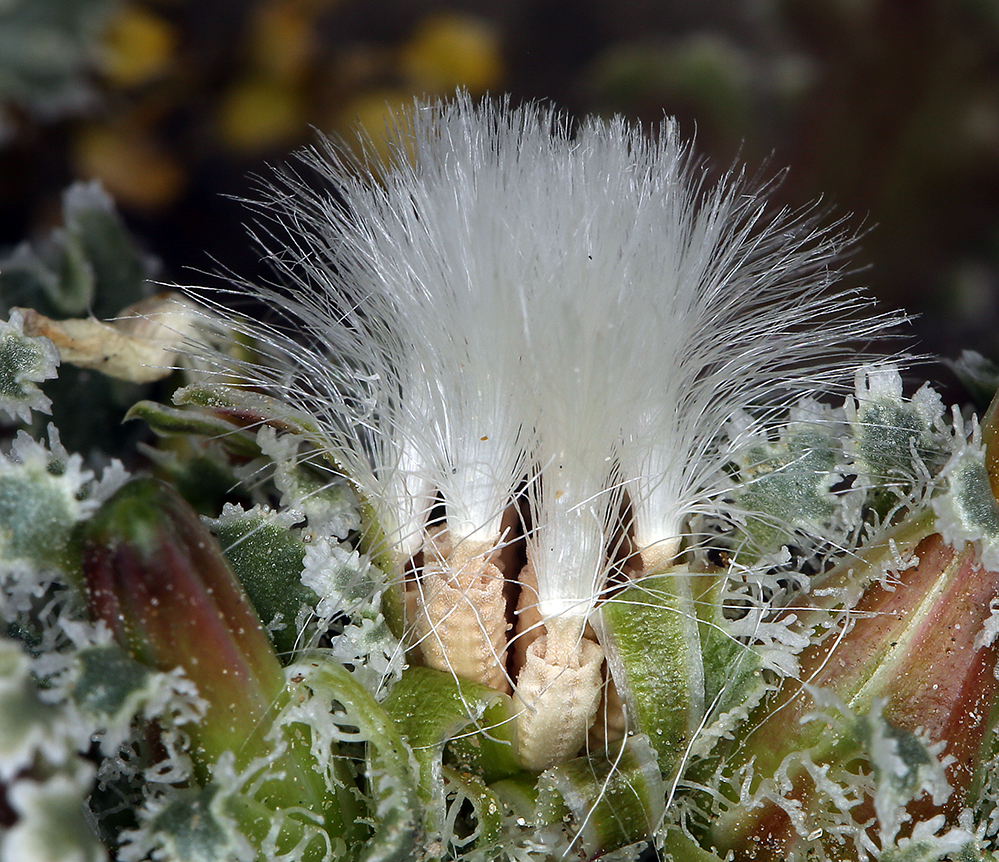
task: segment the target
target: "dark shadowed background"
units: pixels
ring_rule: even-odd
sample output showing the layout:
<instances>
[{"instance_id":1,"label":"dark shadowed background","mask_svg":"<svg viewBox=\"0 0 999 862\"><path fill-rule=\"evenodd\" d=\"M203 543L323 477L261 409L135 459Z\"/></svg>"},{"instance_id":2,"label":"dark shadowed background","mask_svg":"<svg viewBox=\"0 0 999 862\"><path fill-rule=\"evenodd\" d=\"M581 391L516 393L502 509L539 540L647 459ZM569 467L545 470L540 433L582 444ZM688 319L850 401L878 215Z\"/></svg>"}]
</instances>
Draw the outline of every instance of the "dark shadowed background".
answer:
<instances>
[{"instance_id":1,"label":"dark shadowed background","mask_svg":"<svg viewBox=\"0 0 999 862\"><path fill-rule=\"evenodd\" d=\"M43 234L59 221L60 191L76 178L100 178L149 252L161 258L164 280L190 282L201 278L187 268L217 269L212 259L251 277L257 264L244 232L245 211L231 196L252 194L251 179L322 131L345 133L359 120L377 138L386 106L408 103L414 94L509 92L514 100L545 98L574 114L619 114L649 123L674 114L702 152L724 168L738 156L754 170L790 169L777 195L794 208L819 198L866 233L854 258L863 281L888 305L921 314L914 327L922 350L950 356L971 347L999 361L999 4L994 0L476 0L449 3L383 0L12 0L0 9L0 247Z\"/></svg>"}]
</instances>

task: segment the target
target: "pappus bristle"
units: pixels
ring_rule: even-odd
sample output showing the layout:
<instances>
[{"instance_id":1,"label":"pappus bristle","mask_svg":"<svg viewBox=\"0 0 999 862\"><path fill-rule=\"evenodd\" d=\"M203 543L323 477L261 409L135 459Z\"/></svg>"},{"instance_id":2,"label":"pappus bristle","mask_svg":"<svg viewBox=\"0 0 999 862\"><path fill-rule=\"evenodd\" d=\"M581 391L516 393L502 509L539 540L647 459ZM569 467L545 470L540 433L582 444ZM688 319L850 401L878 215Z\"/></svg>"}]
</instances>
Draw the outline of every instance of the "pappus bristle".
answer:
<instances>
[{"instance_id":1,"label":"pappus bristle","mask_svg":"<svg viewBox=\"0 0 999 862\"><path fill-rule=\"evenodd\" d=\"M652 220L645 243L662 251L660 270L635 280L636 293L644 292L643 306L656 308L640 318L645 330L635 335L647 346L635 375L656 383L646 397L632 399L617 455L631 503L633 540L648 572L667 567L679 548L687 516L708 506L727 488L723 470L744 442L722 433L739 410L777 416L803 396L825 393L848 380L856 347L901 321L899 315L860 315L871 303L857 291L829 291L839 272L841 255L851 238L836 226L819 227L810 212L768 214L765 189L753 187L739 175L727 175L715 187L703 189L692 169L679 176L680 187L663 195L660 218Z\"/></svg>"},{"instance_id":2,"label":"pappus bristle","mask_svg":"<svg viewBox=\"0 0 999 862\"><path fill-rule=\"evenodd\" d=\"M340 225L340 247L332 245L322 228L334 231L343 215L321 209L328 202L301 184L293 195L274 196L269 205L269 217L288 220L287 227L298 246L281 236L267 258L284 283L272 286L248 285L250 291L268 304L277 321L245 323L259 353L272 359L245 372L254 385L265 387L316 426L335 462L362 493L375 513L387 547L401 564L422 548L427 518L434 504L435 491L422 447L408 431L427 423L421 376L410 364L401 362L403 338L386 298L370 287L375 275L364 260L353 260L345 223ZM258 241L268 248L268 238L258 236Z\"/></svg>"},{"instance_id":3,"label":"pappus bristle","mask_svg":"<svg viewBox=\"0 0 999 862\"><path fill-rule=\"evenodd\" d=\"M429 406L426 428L408 432L423 446L444 506L449 541L493 545L499 540L502 520L523 472L525 418L513 397L522 377L520 346L521 316L511 297L512 264L507 246L496 240L496 210L503 206L502 167L491 162L491 137L476 124L442 123L439 129L416 114L406 137L400 137L393 168L384 178L387 206L375 219L383 234L372 248L384 290L390 293L400 325L408 335L407 355L399 359L420 370L422 391ZM447 158L439 158L443 142L435 136L447 132ZM376 213L358 212L359 218L368 219ZM404 236L409 253L398 247Z\"/></svg>"},{"instance_id":4,"label":"pappus bristle","mask_svg":"<svg viewBox=\"0 0 999 862\"><path fill-rule=\"evenodd\" d=\"M775 416L802 396L818 393L839 380L854 345L881 333L896 317L858 317L868 304L860 293L829 292L847 236L836 226L820 228L810 212L769 212L764 188L732 172L713 184L668 121L649 134L620 120L583 122L578 128L548 108L471 101L462 93L452 102L419 104L390 128L389 157L367 170L335 144L323 144L304 159L330 187L317 190L291 174L278 183L263 206L284 233L267 245L283 284L255 291L298 329L257 327L262 343L291 370L257 375L296 408L313 414L335 458L372 504L399 565L418 557L414 622L426 663L501 688L514 681L521 711L521 757L530 768L542 769L577 752L597 709L603 682L603 657L595 611L625 551L639 555L638 575L671 570L692 513L716 511L727 488L726 468L747 439L726 432L736 415ZM700 722L698 632L685 571L676 568L671 608L688 642L690 726ZM507 571L498 551L512 538L503 529L518 506L528 510L525 572ZM520 585L516 660L508 660L508 581ZM442 523L427 520L437 501L443 505Z\"/></svg>"}]
</instances>

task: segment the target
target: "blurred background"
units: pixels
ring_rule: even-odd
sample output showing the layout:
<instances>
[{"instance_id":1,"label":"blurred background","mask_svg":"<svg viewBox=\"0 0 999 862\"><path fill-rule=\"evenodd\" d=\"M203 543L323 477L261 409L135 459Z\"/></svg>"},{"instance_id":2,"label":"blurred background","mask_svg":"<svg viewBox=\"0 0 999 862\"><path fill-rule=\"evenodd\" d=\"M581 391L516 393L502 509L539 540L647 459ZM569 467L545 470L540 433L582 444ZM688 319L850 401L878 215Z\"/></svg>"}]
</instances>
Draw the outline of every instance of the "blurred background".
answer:
<instances>
[{"instance_id":1,"label":"blurred background","mask_svg":"<svg viewBox=\"0 0 999 862\"><path fill-rule=\"evenodd\" d=\"M246 210L234 197L253 195L254 180L321 131L347 135L358 121L377 139L387 106L406 104L417 94L448 94L461 85L476 94L509 92L514 100L544 98L572 113L621 114L650 124L673 114L700 151L724 169L737 158L768 175L790 168L776 196L792 208L820 199L865 235L853 259L855 275L886 303L921 315L914 325L921 350L952 356L969 347L999 361L999 0L471 0L450 3L403 0L2 0L0 9L0 255L21 241L46 236L61 221L61 192L76 179L99 179L146 251L160 260L157 278L188 283L205 280L195 271L228 268L252 278L259 264L245 233Z\"/></svg>"}]
</instances>

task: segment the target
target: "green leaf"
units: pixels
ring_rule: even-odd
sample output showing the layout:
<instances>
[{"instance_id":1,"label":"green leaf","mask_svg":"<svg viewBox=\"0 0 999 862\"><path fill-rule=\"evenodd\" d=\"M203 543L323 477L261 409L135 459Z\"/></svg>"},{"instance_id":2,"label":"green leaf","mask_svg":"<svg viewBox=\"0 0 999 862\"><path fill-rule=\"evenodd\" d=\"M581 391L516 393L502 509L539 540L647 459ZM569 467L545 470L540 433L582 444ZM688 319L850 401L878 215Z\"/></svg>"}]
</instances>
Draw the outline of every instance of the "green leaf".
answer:
<instances>
[{"instance_id":1,"label":"green leaf","mask_svg":"<svg viewBox=\"0 0 999 862\"><path fill-rule=\"evenodd\" d=\"M801 529L812 534L822 535L828 523L835 517L838 506L836 497L829 488L840 478L835 469L843 458L837 439L803 425L784 435L779 444L763 446L749 451L745 457L752 465L733 495L738 508L747 513L744 529L753 541L753 548L765 551L776 549L787 537L790 529Z\"/></svg>"},{"instance_id":2,"label":"green leaf","mask_svg":"<svg viewBox=\"0 0 999 862\"><path fill-rule=\"evenodd\" d=\"M11 254L0 260L0 309L7 303L28 306L55 318L75 317L91 314L100 319L112 317L121 309L142 299L150 293L150 277L156 267L155 262L142 253L117 212L110 196L95 182L76 182L63 192L63 226L55 229L41 242L21 245ZM55 7L58 3L17 1L12 5L24 8ZM10 33L3 27L4 11L0 7L0 47ZM0 56L0 91L3 90L4 57ZM81 0L101 5L106 0Z\"/></svg>"},{"instance_id":3,"label":"green leaf","mask_svg":"<svg viewBox=\"0 0 999 862\"><path fill-rule=\"evenodd\" d=\"M58 292L52 299L62 315L76 317L85 315L95 300L96 282L94 271L78 238L72 232L60 231L56 235L61 242L61 256L58 269Z\"/></svg>"},{"instance_id":4,"label":"green leaf","mask_svg":"<svg viewBox=\"0 0 999 862\"><path fill-rule=\"evenodd\" d=\"M477 825L474 835L475 848L488 849L500 843L503 834L506 811L498 796L476 775L443 766L443 776L449 788L456 791L471 804ZM460 800L456 799L451 805L460 805Z\"/></svg>"},{"instance_id":5,"label":"green leaf","mask_svg":"<svg viewBox=\"0 0 999 862\"><path fill-rule=\"evenodd\" d=\"M90 272L93 283L93 295L91 304L78 310L82 313L88 311L100 319L112 317L121 309L134 303L149 293L147 278L152 274L153 264L139 250L118 213L110 196L96 183L76 183L64 192L63 205L67 249L77 250Z\"/></svg>"},{"instance_id":6,"label":"green leaf","mask_svg":"<svg viewBox=\"0 0 999 862\"><path fill-rule=\"evenodd\" d=\"M409 667L383 704L407 740L419 765L421 798L434 817L433 826L438 830L443 820L444 795L441 769L444 747L461 734L467 737L465 742L454 742L460 768L480 770L489 781L515 774L523 770L516 758L513 737L515 723L513 705L510 697L486 686L458 679L447 673L423 667Z\"/></svg>"},{"instance_id":7,"label":"green leaf","mask_svg":"<svg viewBox=\"0 0 999 862\"><path fill-rule=\"evenodd\" d=\"M94 646L79 650L75 656L79 666L79 672L71 692L72 698L81 712L101 719L103 725L119 723L131 720L138 710L140 702L151 694L150 683L154 675L149 668L133 660L118 645L110 644L105 646Z\"/></svg>"},{"instance_id":8,"label":"green leaf","mask_svg":"<svg viewBox=\"0 0 999 862\"><path fill-rule=\"evenodd\" d=\"M24 335L22 314L18 311L12 311L8 322L0 321L0 411L6 412L12 419L30 422L32 409L49 414L52 404L36 384L56 377L59 355L54 345L46 338Z\"/></svg>"},{"instance_id":9,"label":"green leaf","mask_svg":"<svg viewBox=\"0 0 999 862\"><path fill-rule=\"evenodd\" d=\"M83 499L87 492L86 485L93 475L82 470L82 458L77 455L69 456L62 447L57 433L50 426L51 452L21 431L15 439L8 456L0 455L0 572L21 563L44 568L50 567L60 570L74 578L79 576L79 563L72 545L73 529L93 505Z\"/></svg>"},{"instance_id":10,"label":"green leaf","mask_svg":"<svg viewBox=\"0 0 999 862\"><path fill-rule=\"evenodd\" d=\"M724 615L725 611L721 597L725 576L702 575L695 578L695 605L698 615L704 678L704 701L708 714L717 717L736 709L754 705L765 689L759 672L763 663L758 652L729 633Z\"/></svg>"},{"instance_id":11,"label":"green leaf","mask_svg":"<svg viewBox=\"0 0 999 862\"><path fill-rule=\"evenodd\" d=\"M254 859L254 854L245 836L241 834L228 807L225 795L219 785L211 784L203 788L192 788L178 793L157 811L137 834L133 835L131 843L139 848L156 851L157 857L188 862L234 862Z\"/></svg>"},{"instance_id":12,"label":"green leaf","mask_svg":"<svg viewBox=\"0 0 999 862\"><path fill-rule=\"evenodd\" d=\"M933 472L941 466L946 450L939 432L943 414L943 405L939 395L926 383L910 400L903 397L901 377L896 369L870 369L858 376L855 407L848 409L856 457L856 465L867 477L868 484L875 487L893 482L908 487L916 477L913 459L915 454Z\"/></svg>"},{"instance_id":13,"label":"green leaf","mask_svg":"<svg viewBox=\"0 0 999 862\"><path fill-rule=\"evenodd\" d=\"M675 826L666 830L660 839L659 848L662 853L663 862L670 860L674 862L723 862L721 857L701 847L693 840Z\"/></svg>"},{"instance_id":14,"label":"green leaf","mask_svg":"<svg viewBox=\"0 0 999 862\"><path fill-rule=\"evenodd\" d=\"M204 411L173 408L151 401L139 401L130 408L125 416L125 421L132 419L143 419L158 436L183 435L200 435L211 439L220 441L227 450L240 457L253 458L261 456L260 449L253 436L228 420Z\"/></svg>"},{"instance_id":15,"label":"green leaf","mask_svg":"<svg viewBox=\"0 0 999 862\"><path fill-rule=\"evenodd\" d=\"M673 774L686 749L703 707L703 674L697 630L684 615L690 614L689 605L678 593L684 587L681 579L690 579L688 572L675 570L667 574L648 576L601 605L601 641L619 693L636 728L646 735L657 753L662 772Z\"/></svg>"},{"instance_id":16,"label":"green leaf","mask_svg":"<svg viewBox=\"0 0 999 862\"><path fill-rule=\"evenodd\" d=\"M208 523L249 597L258 615L265 624L279 654L287 658L302 647L296 622L302 607L314 607L319 597L301 581L306 545L300 536L289 529L286 518L280 519L272 512L255 509L245 512L234 506L226 506L221 517Z\"/></svg>"}]
</instances>

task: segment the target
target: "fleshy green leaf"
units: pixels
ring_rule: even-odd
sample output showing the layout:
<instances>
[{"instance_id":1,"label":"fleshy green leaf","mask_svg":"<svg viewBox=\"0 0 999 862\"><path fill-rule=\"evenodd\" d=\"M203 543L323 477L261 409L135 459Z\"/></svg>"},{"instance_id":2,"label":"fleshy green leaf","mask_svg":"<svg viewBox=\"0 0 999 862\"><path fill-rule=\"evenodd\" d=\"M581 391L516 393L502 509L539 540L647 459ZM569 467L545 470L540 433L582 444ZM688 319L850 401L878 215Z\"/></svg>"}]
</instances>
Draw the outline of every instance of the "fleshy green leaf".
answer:
<instances>
[{"instance_id":1,"label":"fleshy green leaf","mask_svg":"<svg viewBox=\"0 0 999 862\"><path fill-rule=\"evenodd\" d=\"M304 645L300 641L297 621L303 608L314 608L319 597L301 581L306 548L305 542L289 528L289 517L279 517L274 513L256 508L248 512L227 504L221 517L208 523L273 640L279 655L289 657Z\"/></svg>"},{"instance_id":2,"label":"fleshy green leaf","mask_svg":"<svg viewBox=\"0 0 999 862\"><path fill-rule=\"evenodd\" d=\"M145 858L148 851L153 851L163 858L188 862L251 862L257 857L254 849L238 829L235 819L226 809L226 799L219 786L212 784L202 788L192 788L177 794L156 810L140 830L136 830L127 836L129 842L126 846L127 858L134 859Z\"/></svg>"},{"instance_id":3,"label":"fleshy green leaf","mask_svg":"<svg viewBox=\"0 0 999 862\"><path fill-rule=\"evenodd\" d=\"M0 455L0 575L21 565L53 567L77 577L79 563L70 549L73 526L88 515L97 503L86 499L93 473L83 470L83 459L77 455L69 455L62 446L54 429L50 428L50 446L48 450L21 431L15 439L8 456Z\"/></svg>"},{"instance_id":4,"label":"fleshy green leaf","mask_svg":"<svg viewBox=\"0 0 999 862\"><path fill-rule=\"evenodd\" d=\"M313 750L325 747L321 740L324 733L337 740L365 742L365 774L368 790L369 820L374 833L362 843L361 862L408 862L423 855L425 847L425 812L419 786L418 767L412 750L393 720L377 701L339 664L319 652L304 658L292 666L292 700L285 713L289 726L297 721L312 728Z\"/></svg>"},{"instance_id":5,"label":"fleshy green leaf","mask_svg":"<svg viewBox=\"0 0 999 862\"><path fill-rule=\"evenodd\" d=\"M927 383L909 400L903 399L901 375L893 368L867 369L857 372L856 405L849 405L849 416L853 431L856 465L866 474L868 485L875 486L891 483L911 484L915 475L913 459L918 458L930 467L939 467L945 451L940 435L943 407L940 397Z\"/></svg>"},{"instance_id":6,"label":"fleshy green leaf","mask_svg":"<svg viewBox=\"0 0 999 862\"><path fill-rule=\"evenodd\" d=\"M130 419L143 419L157 435L200 435L220 441L224 447L235 455L246 458L260 457L260 449L253 435L241 429L232 423L208 412L173 408L151 401L139 401L131 407L125 417L126 421Z\"/></svg>"},{"instance_id":7,"label":"fleshy green leaf","mask_svg":"<svg viewBox=\"0 0 999 862\"><path fill-rule=\"evenodd\" d=\"M809 534L824 535L837 514L839 503L831 488L840 478L835 468L843 461L843 454L837 439L818 425L802 424L787 428L778 444L764 444L749 450L743 458L751 466L740 476L741 482L732 493L737 509L745 514L745 530L757 550L772 551L785 541L791 530L802 530Z\"/></svg>"},{"instance_id":8,"label":"fleshy green leaf","mask_svg":"<svg viewBox=\"0 0 999 862\"><path fill-rule=\"evenodd\" d=\"M95 646L79 650L76 654L79 672L72 690L72 696L79 711L99 719L103 726L118 724L130 721L137 711L142 700L149 696L151 682L155 674L147 667L133 660L118 645L111 644L104 646Z\"/></svg>"},{"instance_id":9,"label":"fleshy green leaf","mask_svg":"<svg viewBox=\"0 0 999 862\"><path fill-rule=\"evenodd\" d=\"M499 843L503 834L506 811L498 796L476 775L444 766L442 772L446 785L450 790L459 792L461 798L468 800L472 807L477 825L474 834L468 838L470 843L473 839L476 848L490 848ZM451 804L460 806L460 799L455 799Z\"/></svg>"}]
</instances>

